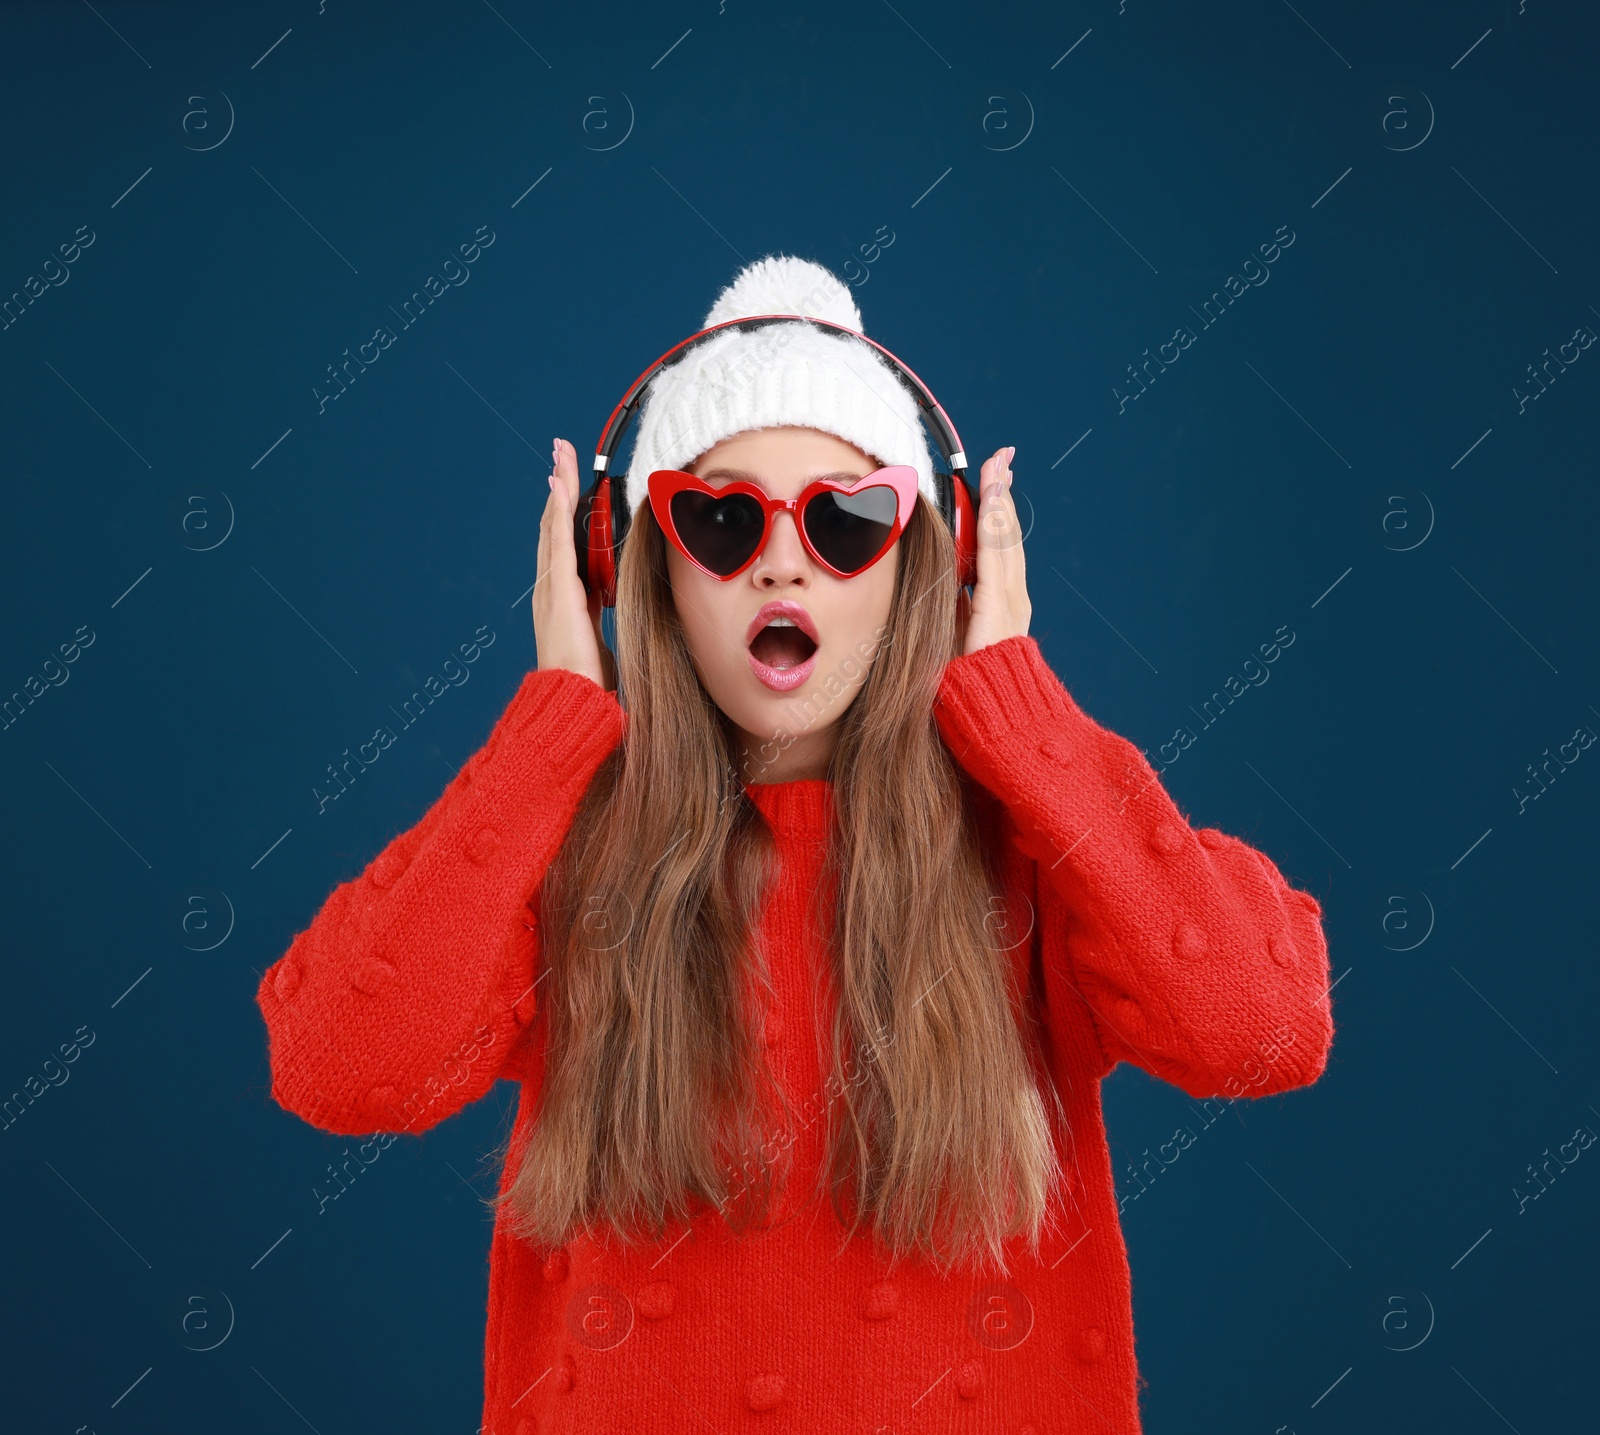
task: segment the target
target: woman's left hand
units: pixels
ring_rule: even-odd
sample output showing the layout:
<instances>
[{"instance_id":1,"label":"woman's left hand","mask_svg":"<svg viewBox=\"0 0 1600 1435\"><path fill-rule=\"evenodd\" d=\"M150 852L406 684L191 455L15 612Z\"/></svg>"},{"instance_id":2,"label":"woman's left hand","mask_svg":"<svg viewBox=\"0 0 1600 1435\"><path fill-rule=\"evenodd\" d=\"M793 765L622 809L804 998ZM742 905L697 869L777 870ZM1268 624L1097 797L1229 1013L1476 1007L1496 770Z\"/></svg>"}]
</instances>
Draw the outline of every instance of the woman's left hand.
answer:
<instances>
[{"instance_id":1,"label":"woman's left hand","mask_svg":"<svg viewBox=\"0 0 1600 1435\"><path fill-rule=\"evenodd\" d=\"M1026 587L1022 531L1011 493L1012 475L1010 464L1015 451L1014 446L1000 449L981 467L977 524L977 580L970 597L963 587L957 598L957 628L961 653L965 656L1010 637L1026 635L1031 617L1031 606Z\"/></svg>"}]
</instances>

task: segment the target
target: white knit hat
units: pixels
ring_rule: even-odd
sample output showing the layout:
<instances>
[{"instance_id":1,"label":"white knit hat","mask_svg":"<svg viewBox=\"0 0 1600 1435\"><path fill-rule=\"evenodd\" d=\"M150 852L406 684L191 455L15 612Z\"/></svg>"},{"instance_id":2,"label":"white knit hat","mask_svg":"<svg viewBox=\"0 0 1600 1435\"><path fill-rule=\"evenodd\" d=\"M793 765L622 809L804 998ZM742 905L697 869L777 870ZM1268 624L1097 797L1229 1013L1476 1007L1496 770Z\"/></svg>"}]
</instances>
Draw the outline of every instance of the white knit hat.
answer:
<instances>
[{"instance_id":1,"label":"white knit hat","mask_svg":"<svg viewBox=\"0 0 1600 1435\"><path fill-rule=\"evenodd\" d=\"M727 330L708 339L656 375L640 417L625 488L630 516L648 496L649 473L659 469L681 469L724 438L752 429L790 425L816 428L844 439L884 465L908 465L917 471L920 491L936 504L932 462L915 399L871 345L807 325L774 323L752 331ZM821 264L777 254L747 265L718 297L701 327L767 314L800 314L862 331L862 318L849 288Z\"/></svg>"}]
</instances>

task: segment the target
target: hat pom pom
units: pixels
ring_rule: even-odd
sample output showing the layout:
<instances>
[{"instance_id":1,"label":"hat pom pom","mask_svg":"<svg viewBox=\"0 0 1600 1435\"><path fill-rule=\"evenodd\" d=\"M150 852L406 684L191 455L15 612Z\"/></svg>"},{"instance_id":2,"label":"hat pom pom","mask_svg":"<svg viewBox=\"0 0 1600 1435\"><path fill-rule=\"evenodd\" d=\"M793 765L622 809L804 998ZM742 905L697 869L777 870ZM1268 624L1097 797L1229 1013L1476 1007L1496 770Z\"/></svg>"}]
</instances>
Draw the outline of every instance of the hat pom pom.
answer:
<instances>
[{"instance_id":1,"label":"hat pom pom","mask_svg":"<svg viewBox=\"0 0 1600 1435\"><path fill-rule=\"evenodd\" d=\"M703 327L769 314L798 314L830 322L860 332L863 327L860 313L848 287L831 271L812 261L784 255L769 256L747 265L720 294L706 317Z\"/></svg>"}]
</instances>

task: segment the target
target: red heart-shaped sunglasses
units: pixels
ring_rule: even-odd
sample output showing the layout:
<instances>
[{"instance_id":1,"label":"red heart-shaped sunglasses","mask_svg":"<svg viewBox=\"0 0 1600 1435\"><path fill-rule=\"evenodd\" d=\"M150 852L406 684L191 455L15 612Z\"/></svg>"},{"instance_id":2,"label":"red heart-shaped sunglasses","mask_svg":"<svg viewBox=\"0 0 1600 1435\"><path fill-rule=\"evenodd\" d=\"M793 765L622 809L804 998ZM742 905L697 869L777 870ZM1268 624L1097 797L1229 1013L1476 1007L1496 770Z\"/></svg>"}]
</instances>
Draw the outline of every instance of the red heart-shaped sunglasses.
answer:
<instances>
[{"instance_id":1,"label":"red heart-shaped sunglasses","mask_svg":"<svg viewBox=\"0 0 1600 1435\"><path fill-rule=\"evenodd\" d=\"M795 499L775 499L753 482L735 479L713 484L691 472L658 469L648 476L648 494L654 517L672 545L700 570L719 580L730 580L746 570L767 545L777 513L789 512L809 556L835 576L848 579L865 571L887 553L908 524L918 496L918 476L914 467L887 466L848 482L829 477L812 480Z\"/></svg>"}]
</instances>

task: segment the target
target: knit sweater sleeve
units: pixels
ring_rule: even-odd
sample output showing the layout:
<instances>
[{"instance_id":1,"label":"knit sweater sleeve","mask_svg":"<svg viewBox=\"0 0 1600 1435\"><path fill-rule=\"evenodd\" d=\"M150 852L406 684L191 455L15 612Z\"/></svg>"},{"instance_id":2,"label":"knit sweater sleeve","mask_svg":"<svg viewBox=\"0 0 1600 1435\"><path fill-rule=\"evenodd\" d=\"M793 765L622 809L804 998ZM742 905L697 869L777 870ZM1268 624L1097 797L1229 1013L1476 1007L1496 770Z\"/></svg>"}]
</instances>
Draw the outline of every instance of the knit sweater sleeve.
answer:
<instances>
[{"instance_id":1,"label":"knit sweater sleeve","mask_svg":"<svg viewBox=\"0 0 1600 1435\"><path fill-rule=\"evenodd\" d=\"M1023 847L1067 914L1064 940L1044 943L1070 969L1062 974L1091 1010L1106 1069L1126 1059L1194 1096L1258 1096L1310 1084L1324 1071L1332 1039L1328 953L1317 899L1290 886L1269 857L1216 828L1192 829L1135 744L1095 723L1068 694L1030 635L994 643L946 665L934 712L942 738L966 771L1001 801Z\"/></svg>"},{"instance_id":2,"label":"knit sweater sleeve","mask_svg":"<svg viewBox=\"0 0 1600 1435\"><path fill-rule=\"evenodd\" d=\"M622 737L627 719L616 697L587 677L562 668L528 672L486 741L416 826L394 838L361 873L333 890L312 922L265 973L255 997L268 1027L273 1099L319 1128L343 1135L426 1130L485 1093L501 1074L534 1014L537 937L531 901L593 775Z\"/></svg>"}]
</instances>

